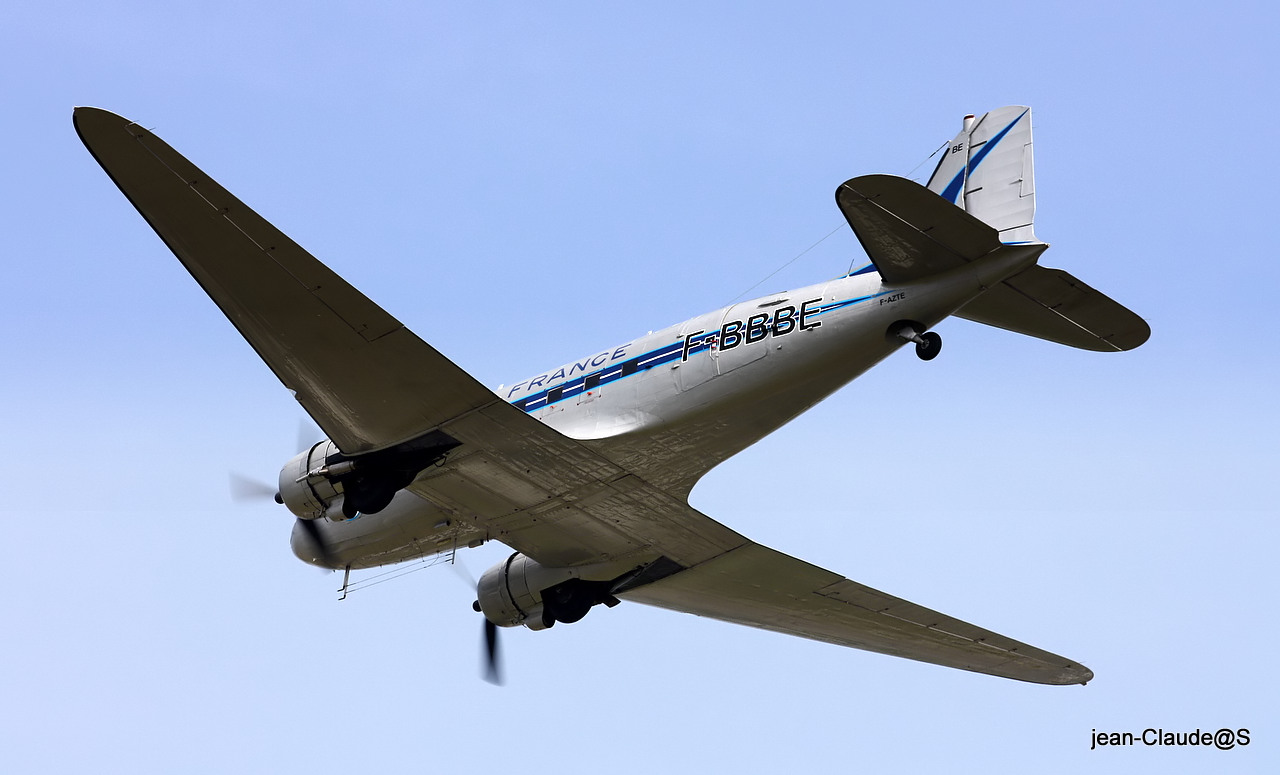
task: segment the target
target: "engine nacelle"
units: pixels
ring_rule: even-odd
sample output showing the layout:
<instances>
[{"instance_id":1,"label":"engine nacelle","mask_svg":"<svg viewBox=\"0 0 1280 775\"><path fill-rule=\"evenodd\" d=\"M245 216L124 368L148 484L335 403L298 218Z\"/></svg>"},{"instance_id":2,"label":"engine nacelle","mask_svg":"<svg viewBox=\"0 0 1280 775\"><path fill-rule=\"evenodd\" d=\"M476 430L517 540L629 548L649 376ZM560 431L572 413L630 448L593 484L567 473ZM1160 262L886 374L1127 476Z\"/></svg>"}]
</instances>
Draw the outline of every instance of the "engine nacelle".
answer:
<instances>
[{"instance_id":1,"label":"engine nacelle","mask_svg":"<svg viewBox=\"0 0 1280 775\"><path fill-rule=\"evenodd\" d=\"M590 608L597 604L616 605L619 601L610 593L616 582L609 580L590 580L581 578L582 568L546 568L518 551L482 574L477 587L477 602L479 609L490 622L503 627L522 625L534 630L547 629L557 622L572 623L584 617Z\"/></svg>"},{"instance_id":2,"label":"engine nacelle","mask_svg":"<svg viewBox=\"0 0 1280 775\"><path fill-rule=\"evenodd\" d=\"M353 518L360 514L375 514L388 506L398 491L409 486L421 471L445 457L460 442L439 431L432 432L387 448L348 457L331 440L322 441L290 460L279 473L280 500L298 517L304 519L326 518L336 521Z\"/></svg>"},{"instance_id":3,"label":"engine nacelle","mask_svg":"<svg viewBox=\"0 0 1280 775\"><path fill-rule=\"evenodd\" d=\"M506 560L488 569L481 577L477 585L477 601L484 616L498 626L509 627L523 624L534 630L544 629L553 625L555 620L546 620L541 591L573 577L571 569L548 569L517 551Z\"/></svg>"},{"instance_id":4,"label":"engine nacelle","mask_svg":"<svg viewBox=\"0 0 1280 775\"><path fill-rule=\"evenodd\" d=\"M293 514L302 519L314 519L327 516L336 520L343 520L343 486L328 470L328 459L340 453L333 441L326 441L315 444L286 463L279 475L279 493L283 502Z\"/></svg>"}]
</instances>

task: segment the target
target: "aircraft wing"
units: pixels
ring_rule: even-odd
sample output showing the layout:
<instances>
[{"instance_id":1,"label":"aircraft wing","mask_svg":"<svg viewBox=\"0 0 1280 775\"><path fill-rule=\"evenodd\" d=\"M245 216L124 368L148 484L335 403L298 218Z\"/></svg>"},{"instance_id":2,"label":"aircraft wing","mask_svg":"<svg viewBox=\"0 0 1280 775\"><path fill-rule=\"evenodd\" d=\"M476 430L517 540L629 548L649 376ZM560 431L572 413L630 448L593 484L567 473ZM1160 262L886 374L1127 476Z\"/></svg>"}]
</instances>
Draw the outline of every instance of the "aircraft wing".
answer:
<instances>
[{"instance_id":1,"label":"aircraft wing","mask_svg":"<svg viewBox=\"0 0 1280 775\"><path fill-rule=\"evenodd\" d=\"M1024 681L1048 684L1084 684L1093 678L1093 671L1059 656L884 593L758 544L749 543L699 566L617 595L624 599L845 646L951 667Z\"/></svg>"},{"instance_id":2,"label":"aircraft wing","mask_svg":"<svg viewBox=\"0 0 1280 775\"><path fill-rule=\"evenodd\" d=\"M372 453L436 432L458 442L443 460L420 473L409 489L546 566L573 567L622 558L663 568L664 578L643 575L617 594L636 601L854 647L1024 680L1054 683L1086 682L1090 671L1064 659L880 593L751 542L592 449L561 434L506 403L307 253L153 134L126 119L98 109L78 108L74 115L77 132L103 168L267 364L346 455Z\"/></svg>"},{"instance_id":3,"label":"aircraft wing","mask_svg":"<svg viewBox=\"0 0 1280 775\"><path fill-rule=\"evenodd\" d=\"M494 395L248 207L150 131L115 114L94 108L77 108L73 115L77 132L97 161L234 325L331 439L347 454L369 452L420 436L447 420L495 401Z\"/></svg>"},{"instance_id":4,"label":"aircraft wing","mask_svg":"<svg viewBox=\"0 0 1280 775\"><path fill-rule=\"evenodd\" d=\"M633 556L638 564L663 556L687 568L745 543L746 538L689 508L686 503L509 405L308 253L154 134L122 117L100 109L79 108L73 113L77 132L94 157L212 299L343 453L357 455L384 449L431 432L443 433L459 443L442 463L423 472L409 489L548 566L574 566Z\"/></svg>"}]
</instances>

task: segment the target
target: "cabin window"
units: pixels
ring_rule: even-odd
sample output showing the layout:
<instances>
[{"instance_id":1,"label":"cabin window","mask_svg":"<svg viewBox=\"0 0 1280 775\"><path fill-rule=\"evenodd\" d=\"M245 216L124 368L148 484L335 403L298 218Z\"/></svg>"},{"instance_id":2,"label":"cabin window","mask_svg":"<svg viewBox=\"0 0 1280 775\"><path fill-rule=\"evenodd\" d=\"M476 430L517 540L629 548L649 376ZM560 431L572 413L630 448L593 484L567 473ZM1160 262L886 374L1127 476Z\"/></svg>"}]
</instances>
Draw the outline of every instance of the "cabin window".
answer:
<instances>
[{"instance_id":1,"label":"cabin window","mask_svg":"<svg viewBox=\"0 0 1280 775\"><path fill-rule=\"evenodd\" d=\"M600 373L589 375L584 379L584 390L590 390L595 388L600 384L601 378Z\"/></svg>"},{"instance_id":2,"label":"cabin window","mask_svg":"<svg viewBox=\"0 0 1280 775\"><path fill-rule=\"evenodd\" d=\"M622 367L622 376L628 376L636 373L638 369L638 362L633 360L624 363Z\"/></svg>"},{"instance_id":3,"label":"cabin window","mask_svg":"<svg viewBox=\"0 0 1280 775\"><path fill-rule=\"evenodd\" d=\"M560 400L563 397L564 387L558 387L548 391L547 396L547 403L550 404Z\"/></svg>"}]
</instances>

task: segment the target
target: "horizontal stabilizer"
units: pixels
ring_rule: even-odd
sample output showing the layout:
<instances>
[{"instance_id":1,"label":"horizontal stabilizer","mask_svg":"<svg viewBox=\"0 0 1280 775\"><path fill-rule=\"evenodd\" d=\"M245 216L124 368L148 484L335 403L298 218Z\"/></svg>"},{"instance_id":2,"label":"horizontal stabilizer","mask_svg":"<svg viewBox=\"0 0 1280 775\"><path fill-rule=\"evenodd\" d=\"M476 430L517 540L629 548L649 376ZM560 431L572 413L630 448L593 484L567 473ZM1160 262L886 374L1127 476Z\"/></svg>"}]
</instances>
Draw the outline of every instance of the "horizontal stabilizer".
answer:
<instances>
[{"instance_id":1,"label":"horizontal stabilizer","mask_svg":"<svg viewBox=\"0 0 1280 775\"><path fill-rule=\"evenodd\" d=\"M887 283L893 284L912 281L939 274L961 266L1000 248L1001 244L996 230L915 182L895 176L877 174L857 177L842 184L836 191L836 202L876 268Z\"/></svg>"},{"instance_id":2,"label":"horizontal stabilizer","mask_svg":"<svg viewBox=\"0 0 1280 775\"><path fill-rule=\"evenodd\" d=\"M1062 270L1036 266L1032 266L982 294L955 313L959 317L1070 346L1093 351L1123 351L1135 349L1150 337L1149 325L1135 313Z\"/></svg>"}]
</instances>

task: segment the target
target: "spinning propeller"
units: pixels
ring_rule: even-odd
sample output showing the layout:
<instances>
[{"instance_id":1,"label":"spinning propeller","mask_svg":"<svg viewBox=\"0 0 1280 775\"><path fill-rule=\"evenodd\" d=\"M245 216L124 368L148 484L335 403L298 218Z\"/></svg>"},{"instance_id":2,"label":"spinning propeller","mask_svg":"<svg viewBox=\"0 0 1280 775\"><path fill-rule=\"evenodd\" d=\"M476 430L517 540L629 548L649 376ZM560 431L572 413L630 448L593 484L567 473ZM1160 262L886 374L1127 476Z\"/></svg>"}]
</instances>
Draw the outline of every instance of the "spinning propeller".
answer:
<instances>
[{"instance_id":1,"label":"spinning propeller","mask_svg":"<svg viewBox=\"0 0 1280 775\"><path fill-rule=\"evenodd\" d=\"M486 660L483 675L484 680L499 687L503 684L499 663L499 655L497 631L497 625L485 618L483 627L485 643L485 650Z\"/></svg>"},{"instance_id":2,"label":"spinning propeller","mask_svg":"<svg viewBox=\"0 0 1280 775\"><path fill-rule=\"evenodd\" d=\"M229 489L232 500L237 503L256 503L269 498L277 504L284 504L278 486L234 472L229 472ZM295 520L314 547L318 560L328 563L329 555L327 544L314 520L299 519ZM306 418L300 418L297 430L295 449L304 450L312 446L312 440L321 435L321 431L313 422Z\"/></svg>"},{"instance_id":3,"label":"spinning propeller","mask_svg":"<svg viewBox=\"0 0 1280 775\"><path fill-rule=\"evenodd\" d=\"M483 626L482 678L487 682L497 686L503 685L498 637L498 629L496 625L485 616ZM451 564L461 581L473 590L477 590L478 584L475 578L469 571L457 558L455 554ZM473 610L484 615L478 600L472 603Z\"/></svg>"},{"instance_id":4,"label":"spinning propeller","mask_svg":"<svg viewBox=\"0 0 1280 775\"><path fill-rule=\"evenodd\" d=\"M238 503L256 503L269 498L278 504L284 504L278 486L230 471L229 476L229 487L232 500ZM485 616L483 626L482 676L486 682L499 686L503 684L497 626ZM321 520L296 518L296 524L307 536L317 555L317 559L326 564L329 558L327 543L316 523ZM305 450L312 445L311 440L321 432L311 423L300 419L296 449ZM477 589L477 582L464 565L455 557L451 564L460 579L473 591ZM477 600L472 606L474 611L483 613Z\"/></svg>"}]
</instances>

